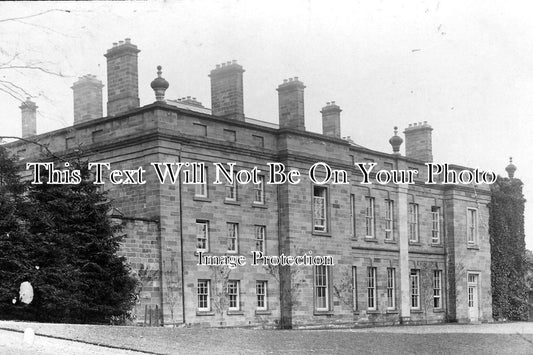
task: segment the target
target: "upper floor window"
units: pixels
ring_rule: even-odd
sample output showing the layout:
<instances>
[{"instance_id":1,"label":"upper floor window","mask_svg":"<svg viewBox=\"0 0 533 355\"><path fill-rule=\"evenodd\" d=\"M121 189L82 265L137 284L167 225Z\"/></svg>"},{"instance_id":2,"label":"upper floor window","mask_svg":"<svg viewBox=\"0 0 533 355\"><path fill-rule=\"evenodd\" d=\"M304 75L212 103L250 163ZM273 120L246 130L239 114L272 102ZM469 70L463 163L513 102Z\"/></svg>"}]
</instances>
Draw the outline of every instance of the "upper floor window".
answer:
<instances>
[{"instance_id":1,"label":"upper floor window","mask_svg":"<svg viewBox=\"0 0 533 355\"><path fill-rule=\"evenodd\" d=\"M265 202L265 193L264 180L264 176L258 176L259 183L254 185L253 190L254 188L254 197L253 202L257 204L264 204Z\"/></svg>"},{"instance_id":2,"label":"upper floor window","mask_svg":"<svg viewBox=\"0 0 533 355\"><path fill-rule=\"evenodd\" d=\"M432 220L432 243L435 244L440 244L440 208L436 206L433 206L431 210Z\"/></svg>"},{"instance_id":3,"label":"upper floor window","mask_svg":"<svg viewBox=\"0 0 533 355\"><path fill-rule=\"evenodd\" d=\"M392 200L385 200L386 205L385 208L385 239L388 240L393 240L394 238L393 232L394 232L393 228L394 220L394 201Z\"/></svg>"},{"instance_id":4,"label":"upper floor window","mask_svg":"<svg viewBox=\"0 0 533 355\"><path fill-rule=\"evenodd\" d=\"M196 223L197 232L196 230L197 246L197 251L208 251L209 235L209 222L205 221L201 221L197 220Z\"/></svg>"},{"instance_id":5,"label":"upper floor window","mask_svg":"<svg viewBox=\"0 0 533 355\"><path fill-rule=\"evenodd\" d=\"M327 232L327 188L319 186L313 186L313 230L319 232Z\"/></svg>"},{"instance_id":6,"label":"upper floor window","mask_svg":"<svg viewBox=\"0 0 533 355\"><path fill-rule=\"evenodd\" d=\"M237 199L237 185L236 181L235 174L233 176L233 180L231 183L228 179L226 182L225 189L225 199L228 201L236 201Z\"/></svg>"},{"instance_id":7,"label":"upper floor window","mask_svg":"<svg viewBox=\"0 0 533 355\"><path fill-rule=\"evenodd\" d=\"M266 227L261 225L256 225L255 228L255 251L265 252Z\"/></svg>"},{"instance_id":8,"label":"upper floor window","mask_svg":"<svg viewBox=\"0 0 533 355\"><path fill-rule=\"evenodd\" d=\"M467 211L467 240L468 244L472 244L473 245L477 244L478 240L478 213L477 209L473 208L468 208Z\"/></svg>"},{"instance_id":9,"label":"upper floor window","mask_svg":"<svg viewBox=\"0 0 533 355\"><path fill-rule=\"evenodd\" d=\"M355 203L355 196L354 194L350 194L350 221L351 235L352 237L356 237L356 232L355 213L356 208Z\"/></svg>"},{"instance_id":10,"label":"upper floor window","mask_svg":"<svg viewBox=\"0 0 533 355\"><path fill-rule=\"evenodd\" d=\"M204 175L197 178L204 182L203 183L195 184L195 196L198 197L207 198L208 196L208 190L207 186L208 176L208 171L206 166L205 165L201 171L200 170L200 175Z\"/></svg>"},{"instance_id":11,"label":"upper floor window","mask_svg":"<svg viewBox=\"0 0 533 355\"><path fill-rule=\"evenodd\" d=\"M412 203L409 204L408 213L409 237L409 241L414 242L418 242L419 240L419 236L418 215L418 204Z\"/></svg>"},{"instance_id":12,"label":"upper floor window","mask_svg":"<svg viewBox=\"0 0 533 355\"><path fill-rule=\"evenodd\" d=\"M227 234L228 252L231 252L236 253L238 250L238 224L236 223L227 223Z\"/></svg>"},{"instance_id":13,"label":"upper floor window","mask_svg":"<svg viewBox=\"0 0 533 355\"><path fill-rule=\"evenodd\" d=\"M370 197L365 197L366 211L366 236L372 238L375 236L374 225L374 198Z\"/></svg>"}]
</instances>

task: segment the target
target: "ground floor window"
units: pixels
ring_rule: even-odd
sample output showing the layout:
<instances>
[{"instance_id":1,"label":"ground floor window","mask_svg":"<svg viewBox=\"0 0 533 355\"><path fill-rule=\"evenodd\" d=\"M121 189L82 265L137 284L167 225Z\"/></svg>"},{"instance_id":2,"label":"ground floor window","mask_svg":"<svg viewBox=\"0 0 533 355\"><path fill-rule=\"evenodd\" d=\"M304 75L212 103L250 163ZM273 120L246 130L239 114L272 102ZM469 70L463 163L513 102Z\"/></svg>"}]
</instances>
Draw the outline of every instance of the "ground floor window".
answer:
<instances>
[{"instance_id":1,"label":"ground floor window","mask_svg":"<svg viewBox=\"0 0 533 355\"><path fill-rule=\"evenodd\" d=\"M393 268L388 268L387 271L387 308L390 309L394 309L396 308L395 297L395 269Z\"/></svg>"},{"instance_id":2,"label":"ground floor window","mask_svg":"<svg viewBox=\"0 0 533 355\"><path fill-rule=\"evenodd\" d=\"M240 289L240 282L237 280L229 280L228 283L227 287L228 301L229 302L228 306L228 310L234 311L235 310L239 310L240 308Z\"/></svg>"},{"instance_id":3,"label":"ground floor window","mask_svg":"<svg viewBox=\"0 0 533 355\"><path fill-rule=\"evenodd\" d=\"M442 270L435 270L434 272L433 287L433 307L437 309L442 308Z\"/></svg>"},{"instance_id":4,"label":"ground floor window","mask_svg":"<svg viewBox=\"0 0 533 355\"><path fill-rule=\"evenodd\" d=\"M377 298L376 279L376 275L377 271L375 267L368 267L367 272L367 308L370 310L376 310L377 308Z\"/></svg>"},{"instance_id":5,"label":"ground floor window","mask_svg":"<svg viewBox=\"0 0 533 355\"><path fill-rule=\"evenodd\" d=\"M210 311L210 280L198 280L197 292L198 298L198 303L197 307L199 311Z\"/></svg>"},{"instance_id":6,"label":"ground floor window","mask_svg":"<svg viewBox=\"0 0 533 355\"><path fill-rule=\"evenodd\" d=\"M325 311L329 310L329 282L328 271L327 266L321 265L315 267L315 309L318 311Z\"/></svg>"},{"instance_id":7,"label":"ground floor window","mask_svg":"<svg viewBox=\"0 0 533 355\"><path fill-rule=\"evenodd\" d=\"M257 281L256 284L257 307L257 310L266 310L268 309L267 304L267 281Z\"/></svg>"},{"instance_id":8,"label":"ground floor window","mask_svg":"<svg viewBox=\"0 0 533 355\"><path fill-rule=\"evenodd\" d=\"M411 287L410 285L411 297L411 308L416 309L420 309L420 275L420 270L414 269L412 269L410 275L410 281Z\"/></svg>"}]
</instances>

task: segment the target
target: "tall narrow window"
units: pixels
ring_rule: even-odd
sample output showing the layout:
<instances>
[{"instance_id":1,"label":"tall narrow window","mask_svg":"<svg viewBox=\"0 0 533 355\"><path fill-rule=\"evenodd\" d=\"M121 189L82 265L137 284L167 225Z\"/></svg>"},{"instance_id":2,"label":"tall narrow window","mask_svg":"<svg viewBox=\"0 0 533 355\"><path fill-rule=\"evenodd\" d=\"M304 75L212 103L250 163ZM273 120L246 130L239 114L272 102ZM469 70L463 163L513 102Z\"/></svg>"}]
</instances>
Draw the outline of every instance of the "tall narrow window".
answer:
<instances>
[{"instance_id":1,"label":"tall narrow window","mask_svg":"<svg viewBox=\"0 0 533 355\"><path fill-rule=\"evenodd\" d=\"M396 284L395 283L395 269L393 268L387 268L387 308L391 310L396 308L395 289Z\"/></svg>"},{"instance_id":2,"label":"tall narrow window","mask_svg":"<svg viewBox=\"0 0 533 355\"><path fill-rule=\"evenodd\" d=\"M209 223L206 221L198 221L197 219L196 224L197 230L196 234L197 238L197 251L207 251L208 249L209 241Z\"/></svg>"},{"instance_id":3,"label":"tall narrow window","mask_svg":"<svg viewBox=\"0 0 533 355\"><path fill-rule=\"evenodd\" d=\"M329 284L328 271L327 266L321 265L315 267L315 309L318 311L329 311Z\"/></svg>"},{"instance_id":4,"label":"tall narrow window","mask_svg":"<svg viewBox=\"0 0 533 355\"><path fill-rule=\"evenodd\" d=\"M237 199L237 184L235 174L233 176L233 180L231 183L228 179L226 182L225 189L225 197L226 201L236 201Z\"/></svg>"},{"instance_id":5,"label":"tall narrow window","mask_svg":"<svg viewBox=\"0 0 533 355\"><path fill-rule=\"evenodd\" d=\"M228 310L232 311L236 311L240 309L240 282L237 280L229 280L227 285L228 303Z\"/></svg>"},{"instance_id":6,"label":"tall narrow window","mask_svg":"<svg viewBox=\"0 0 533 355\"><path fill-rule=\"evenodd\" d=\"M227 234L228 252L234 252L234 253L238 252L238 224L236 223L227 223Z\"/></svg>"},{"instance_id":7,"label":"tall narrow window","mask_svg":"<svg viewBox=\"0 0 533 355\"><path fill-rule=\"evenodd\" d=\"M478 222L477 209L472 208L468 208L467 213L467 238L468 244L472 244L473 245L477 244L478 230Z\"/></svg>"},{"instance_id":8,"label":"tall narrow window","mask_svg":"<svg viewBox=\"0 0 533 355\"><path fill-rule=\"evenodd\" d=\"M433 304L434 308L438 309L442 308L442 270L434 270L433 289Z\"/></svg>"},{"instance_id":9,"label":"tall narrow window","mask_svg":"<svg viewBox=\"0 0 533 355\"><path fill-rule=\"evenodd\" d=\"M408 213L409 235L409 241L413 242L417 242L419 241L419 237L418 230L419 232L418 219L418 204L410 203L409 206Z\"/></svg>"},{"instance_id":10,"label":"tall narrow window","mask_svg":"<svg viewBox=\"0 0 533 355\"><path fill-rule=\"evenodd\" d=\"M321 232L327 232L327 212L326 208L327 198L327 192L326 187L314 186L313 191L313 225L314 231Z\"/></svg>"},{"instance_id":11,"label":"tall narrow window","mask_svg":"<svg viewBox=\"0 0 533 355\"><path fill-rule=\"evenodd\" d=\"M358 306L357 287L357 268L356 266L352 266L352 291L353 307L353 311L357 311L358 310Z\"/></svg>"},{"instance_id":12,"label":"tall narrow window","mask_svg":"<svg viewBox=\"0 0 533 355\"><path fill-rule=\"evenodd\" d=\"M419 281L420 270L414 269L412 269L410 274L411 292L411 308L416 309L420 309L420 279Z\"/></svg>"},{"instance_id":13,"label":"tall narrow window","mask_svg":"<svg viewBox=\"0 0 533 355\"><path fill-rule=\"evenodd\" d=\"M440 208L436 206L434 206L433 205L431 215L432 213L432 243L435 244L440 244Z\"/></svg>"},{"instance_id":14,"label":"tall narrow window","mask_svg":"<svg viewBox=\"0 0 533 355\"><path fill-rule=\"evenodd\" d=\"M207 182L208 180L208 171L206 166L204 166L203 169L198 169L198 172L200 176L197 177L197 181L202 181L202 183L195 184L195 196L198 197L207 198L208 196Z\"/></svg>"},{"instance_id":15,"label":"tall narrow window","mask_svg":"<svg viewBox=\"0 0 533 355\"><path fill-rule=\"evenodd\" d=\"M366 211L366 236L370 238L374 238L374 199L371 197L365 197Z\"/></svg>"},{"instance_id":16,"label":"tall narrow window","mask_svg":"<svg viewBox=\"0 0 533 355\"><path fill-rule=\"evenodd\" d=\"M385 239L388 240L393 240L394 238L394 229L393 231L394 225L393 227L394 221L394 201L392 200L385 200L386 205L385 212Z\"/></svg>"},{"instance_id":17,"label":"tall narrow window","mask_svg":"<svg viewBox=\"0 0 533 355\"><path fill-rule=\"evenodd\" d=\"M197 309L200 311L210 311L210 280L198 280L197 291L198 300Z\"/></svg>"},{"instance_id":18,"label":"tall narrow window","mask_svg":"<svg viewBox=\"0 0 533 355\"><path fill-rule=\"evenodd\" d=\"M265 246L266 226L256 225L255 228L255 251L265 252Z\"/></svg>"},{"instance_id":19,"label":"tall narrow window","mask_svg":"<svg viewBox=\"0 0 533 355\"><path fill-rule=\"evenodd\" d=\"M377 269L374 267L368 267L367 272L367 308L370 310L376 310L377 308L377 296L376 281L376 277Z\"/></svg>"},{"instance_id":20,"label":"tall narrow window","mask_svg":"<svg viewBox=\"0 0 533 355\"><path fill-rule=\"evenodd\" d=\"M356 237L356 232L355 213L356 208L355 205L355 196L354 194L350 194L350 219L351 235L352 237Z\"/></svg>"},{"instance_id":21,"label":"tall narrow window","mask_svg":"<svg viewBox=\"0 0 533 355\"><path fill-rule=\"evenodd\" d=\"M256 290L257 302L256 309L259 310L266 310L268 309L267 296L267 281L257 281L256 284Z\"/></svg>"},{"instance_id":22,"label":"tall narrow window","mask_svg":"<svg viewBox=\"0 0 533 355\"><path fill-rule=\"evenodd\" d=\"M264 180L264 176L258 176L258 180L259 182L258 184L254 184L254 198L253 203L258 204L264 204L265 202L265 193Z\"/></svg>"}]
</instances>

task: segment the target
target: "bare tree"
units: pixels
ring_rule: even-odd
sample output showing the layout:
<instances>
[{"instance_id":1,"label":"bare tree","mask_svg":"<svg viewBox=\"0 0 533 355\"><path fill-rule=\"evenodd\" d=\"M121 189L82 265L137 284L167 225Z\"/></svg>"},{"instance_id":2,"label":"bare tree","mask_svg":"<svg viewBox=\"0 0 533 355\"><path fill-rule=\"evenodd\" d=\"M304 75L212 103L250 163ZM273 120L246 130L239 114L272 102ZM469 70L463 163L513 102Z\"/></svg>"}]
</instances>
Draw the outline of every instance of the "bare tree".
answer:
<instances>
[{"instance_id":1,"label":"bare tree","mask_svg":"<svg viewBox=\"0 0 533 355\"><path fill-rule=\"evenodd\" d=\"M24 102L25 99L35 97L34 91L19 83L16 76L30 77L35 73L42 73L48 75L59 77L66 77L60 69L56 68L55 64L38 59L26 57L16 46L16 49L7 49L4 41L4 45L0 45L0 92L11 97L19 102ZM14 17L0 18L0 29L10 23L21 25L24 28L36 28L41 31L56 32L52 29L33 21L39 18L55 12L66 13L70 13L70 10L62 9L51 9L27 15Z\"/></svg>"},{"instance_id":2,"label":"bare tree","mask_svg":"<svg viewBox=\"0 0 533 355\"><path fill-rule=\"evenodd\" d=\"M182 285L181 279L179 275L179 268L177 263L174 257L171 257L170 262L163 262L163 280L165 284L165 302L169 305L172 323L173 327L176 325L175 314L175 310L176 306L180 303L181 297L180 292Z\"/></svg>"},{"instance_id":3,"label":"bare tree","mask_svg":"<svg viewBox=\"0 0 533 355\"><path fill-rule=\"evenodd\" d=\"M333 291L336 297L344 304L349 306L354 307L354 296L353 298L354 286L352 281L351 266L338 266L339 270L333 284Z\"/></svg>"},{"instance_id":4,"label":"bare tree","mask_svg":"<svg viewBox=\"0 0 533 355\"><path fill-rule=\"evenodd\" d=\"M212 288L213 292L212 295L211 300L215 313L219 314L221 318L221 325L224 321L224 314L227 310L229 306L228 291L228 283L231 271L226 265L211 265L210 267L212 274L212 281L213 279Z\"/></svg>"}]
</instances>

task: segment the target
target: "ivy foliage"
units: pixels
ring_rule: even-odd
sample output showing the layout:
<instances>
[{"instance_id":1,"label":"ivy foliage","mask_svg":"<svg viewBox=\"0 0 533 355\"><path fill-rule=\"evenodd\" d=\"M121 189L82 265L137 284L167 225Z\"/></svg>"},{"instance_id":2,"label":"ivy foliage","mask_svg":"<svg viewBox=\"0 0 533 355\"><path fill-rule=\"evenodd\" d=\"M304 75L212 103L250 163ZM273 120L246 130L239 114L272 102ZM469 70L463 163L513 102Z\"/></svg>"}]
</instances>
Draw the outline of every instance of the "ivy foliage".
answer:
<instances>
[{"instance_id":1,"label":"ivy foliage","mask_svg":"<svg viewBox=\"0 0 533 355\"><path fill-rule=\"evenodd\" d=\"M128 314L135 301L136 278L132 277L126 259L117 255L121 239L118 226L114 225L107 213L110 207L107 197L92 182L86 165L80 162L70 164L81 172L83 182L73 185L57 185L45 183L38 185L24 184L19 178L14 160L0 146L0 203L0 318L56 322L108 323L112 317L122 317ZM28 280L34 288L34 299L28 306L18 300L19 284Z\"/></svg>"},{"instance_id":2,"label":"ivy foliage","mask_svg":"<svg viewBox=\"0 0 533 355\"><path fill-rule=\"evenodd\" d=\"M498 320L526 320L528 315L528 288L526 284L527 270L524 225L524 210L525 200L522 193L522 183L519 179L498 177L497 181L492 186L492 198L489 206L490 210L489 229L491 249L491 272L493 317Z\"/></svg>"}]
</instances>

